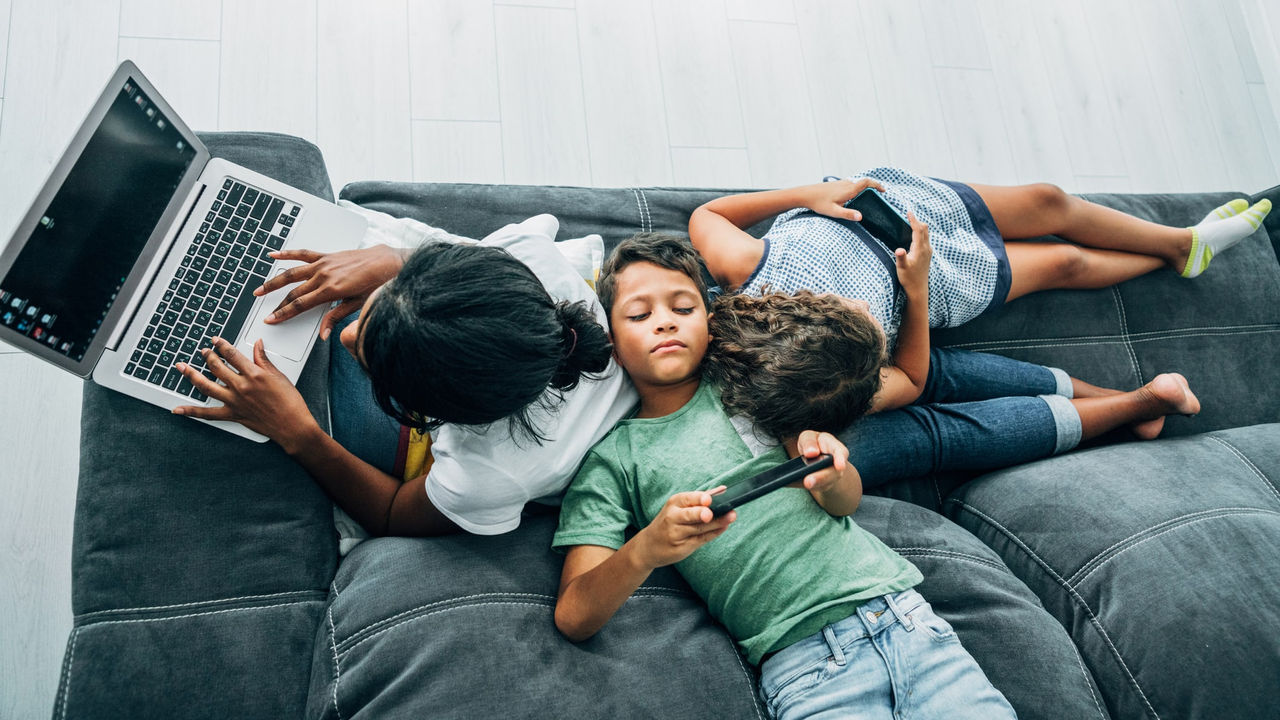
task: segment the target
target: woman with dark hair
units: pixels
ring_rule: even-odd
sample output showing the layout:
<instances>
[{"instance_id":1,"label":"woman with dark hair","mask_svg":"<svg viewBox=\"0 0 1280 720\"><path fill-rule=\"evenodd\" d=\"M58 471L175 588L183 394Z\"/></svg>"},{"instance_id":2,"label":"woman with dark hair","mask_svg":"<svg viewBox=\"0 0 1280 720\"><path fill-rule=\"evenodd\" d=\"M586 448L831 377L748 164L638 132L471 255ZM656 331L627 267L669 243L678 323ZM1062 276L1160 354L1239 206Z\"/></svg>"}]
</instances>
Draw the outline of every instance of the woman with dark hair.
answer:
<instances>
[{"instance_id":1,"label":"woman with dark hair","mask_svg":"<svg viewBox=\"0 0 1280 720\"><path fill-rule=\"evenodd\" d=\"M339 328L343 347L331 354L331 404L335 437L328 437L311 416L298 392L275 370L259 342L251 359L219 341L207 356L208 366L227 386L215 385L189 367L182 370L206 395L224 402L219 408L177 408L180 414L240 422L281 444L368 533L392 535L440 534L460 529L479 534L500 534L517 528L526 502L560 494L588 449L636 403L634 389L612 361L604 314L594 293L554 244L558 222L546 214L500 229L478 243L428 242L413 252L381 246L327 255L301 250L277 255L306 262L265 284L262 293L299 282L277 312L276 322L323 303L343 300L322 323L322 337ZM411 431L430 440L431 462L402 483L403 450ZM338 321L360 308L359 320Z\"/></svg>"}]
</instances>

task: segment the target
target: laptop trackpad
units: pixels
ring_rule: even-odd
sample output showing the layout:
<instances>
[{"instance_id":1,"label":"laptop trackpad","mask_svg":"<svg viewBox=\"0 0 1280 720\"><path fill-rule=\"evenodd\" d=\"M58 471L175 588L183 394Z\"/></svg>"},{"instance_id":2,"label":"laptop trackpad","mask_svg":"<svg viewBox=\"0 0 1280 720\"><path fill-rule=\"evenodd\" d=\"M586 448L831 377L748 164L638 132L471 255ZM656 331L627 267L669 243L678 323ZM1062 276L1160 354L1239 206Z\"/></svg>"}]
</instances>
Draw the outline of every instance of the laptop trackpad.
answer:
<instances>
[{"instance_id":1,"label":"laptop trackpad","mask_svg":"<svg viewBox=\"0 0 1280 720\"><path fill-rule=\"evenodd\" d=\"M270 293L260 304L248 326L249 330L245 337L250 346L258 336L263 339L265 349L268 353L296 361L304 361L304 352L309 344L311 336L317 332L319 319L328 308L326 304L277 324L264 324L263 319L273 311L296 284ZM272 273L273 277L284 271L288 267L276 267Z\"/></svg>"}]
</instances>

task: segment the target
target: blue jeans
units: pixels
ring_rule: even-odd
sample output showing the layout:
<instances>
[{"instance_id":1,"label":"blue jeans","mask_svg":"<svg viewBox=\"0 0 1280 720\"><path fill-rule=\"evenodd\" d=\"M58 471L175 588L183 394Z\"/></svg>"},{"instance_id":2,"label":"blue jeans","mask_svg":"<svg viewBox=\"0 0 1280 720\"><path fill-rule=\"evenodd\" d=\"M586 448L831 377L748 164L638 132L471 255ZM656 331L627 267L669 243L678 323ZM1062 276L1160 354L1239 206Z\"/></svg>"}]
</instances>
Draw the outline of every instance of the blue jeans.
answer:
<instances>
[{"instance_id":1,"label":"blue jeans","mask_svg":"<svg viewBox=\"0 0 1280 720\"><path fill-rule=\"evenodd\" d=\"M334 439L353 454L389 474L393 474L401 429L400 424L382 411L375 400L368 376L348 350L339 342L332 342L331 346L329 387L330 409ZM357 318L356 313L336 324L331 336L336 340L338 333Z\"/></svg>"},{"instance_id":2,"label":"blue jeans","mask_svg":"<svg viewBox=\"0 0 1280 720\"><path fill-rule=\"evenodd\" d=\"M931 352L930 371L922 397L910 406L865 416L839 436L849 449L851 463L859 470L865 488L896 480L919 477L943 471L981 471L1005 467L1067 451L1079 443L1082 431L1079 416L1070 402L1070 378L1063 371L988 354L935 347Z\"/></svg>"},{"instance_id":3,"label":"blue jeans","mask_svg":"<svg viewBox=\"0 0 1280 720\"><path fill-rule=\"evenodd\" d=\"M785 648L768 658L762 665L759 694L774 718L880 718L896 720L903 718L935 718L987 720L1016 717L1016 713L961 644L950 625L934 613L926 600L913 589L871 600L858 608L855 614Z\"/></svg>"}]
</instances>

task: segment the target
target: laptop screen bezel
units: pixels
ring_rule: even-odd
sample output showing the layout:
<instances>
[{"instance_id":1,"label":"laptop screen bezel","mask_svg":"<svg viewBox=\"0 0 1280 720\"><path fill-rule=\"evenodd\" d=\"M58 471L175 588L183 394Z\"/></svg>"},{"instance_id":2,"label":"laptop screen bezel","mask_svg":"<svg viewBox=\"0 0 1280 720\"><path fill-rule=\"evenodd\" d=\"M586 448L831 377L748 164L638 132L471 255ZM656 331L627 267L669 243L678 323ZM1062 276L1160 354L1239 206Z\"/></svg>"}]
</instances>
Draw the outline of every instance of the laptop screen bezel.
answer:
<instances>
[{"instance_id":1,"label":"laptop screen bezel","mask_svg":"<svg viewBox=\"0 0 1280 720\"><path fill-rule=\"evenodd\" d=\"M125 60L118 67L30 205L26 214L16 227L0 259L0 278L5 277L32 236L38 223L60 189L127 81L132 81L163 114L196 154L126 278L100 328L79 361L0 323L0 339L82 377L89 376L122 323L127 322L137 304L129 302L149 284L148 272L156 255L172 242L170 232L210 157L208 149L162 97L132 61Z\"/></svg>"}]
</instances>

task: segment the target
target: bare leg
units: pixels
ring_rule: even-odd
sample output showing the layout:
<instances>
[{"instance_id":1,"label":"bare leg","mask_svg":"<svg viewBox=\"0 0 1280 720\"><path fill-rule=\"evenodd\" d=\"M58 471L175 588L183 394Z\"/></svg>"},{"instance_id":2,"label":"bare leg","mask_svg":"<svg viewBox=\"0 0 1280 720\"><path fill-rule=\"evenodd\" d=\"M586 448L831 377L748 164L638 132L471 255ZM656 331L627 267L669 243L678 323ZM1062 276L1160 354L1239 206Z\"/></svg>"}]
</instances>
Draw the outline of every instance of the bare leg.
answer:
<instances>
[{"instance_id":1,"label":"bare leg","mask_svg":"<svg viewBox=\"0 0 1280 720\"><path fill-rule=\"evenodd\" d=\"M1106 287L1164 266L1180 271L1186 264L1192 241L1190 229L1160 225L1069 195L1054 185L1036 184L1019 186L970 185L986 203L1002 236L1008 241L1054 234L1084 247L1057 244L1031 243L1006 245L1012 270L1011 299L1039 290L1055 288L1091 288Z\"/></svg>"},{"instance_id":2,"label":"bare leg","mask_svg":"<svg viewBox=\"0 0 1280 720\"><path fill-rule=\"evenodd\" d=\"M1130 392L1090 397L1076 398L1071 401L1080 416L1082 425L1082 439L1089 439L1124 425L1132 425L1135 433L1142 439L1154 439L1162 429L1164 416L1175 413L1192 415L1200 411L1200 403L1181 374L1167 373L1158 376L1142 387Z\"/></svg>"}]
</instances>

